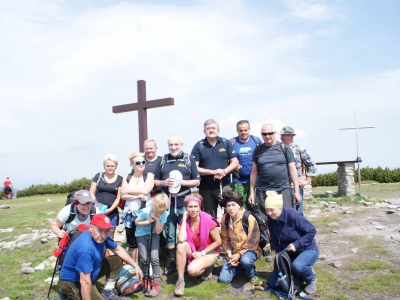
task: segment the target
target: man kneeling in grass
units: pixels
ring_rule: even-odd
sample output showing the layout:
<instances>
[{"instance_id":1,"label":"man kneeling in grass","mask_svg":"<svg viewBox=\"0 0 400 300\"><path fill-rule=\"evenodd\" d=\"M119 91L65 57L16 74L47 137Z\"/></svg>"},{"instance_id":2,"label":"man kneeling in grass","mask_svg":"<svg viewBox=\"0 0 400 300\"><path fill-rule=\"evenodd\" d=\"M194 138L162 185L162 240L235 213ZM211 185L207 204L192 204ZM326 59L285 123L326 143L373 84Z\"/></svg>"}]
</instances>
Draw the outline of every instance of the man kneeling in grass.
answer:
<instances>
[{"instance_id":1,"label":"man kneeling in grass","mask_svg":"<svg viewBox=\"0 0 400 300\"><path fill-rule=\"evenodd\" d=\"M101 300L105 299L114 300L122 300L127 298L116 295L114 288L116 279L122 267L122 263L121 259L135 268L136 277L141 280L143 275L141 269L128 253L120 246L115 243L109 234L109 230L111 226L110 220L106 215L98 214L93 217L88 230L81 234L71 245L68 251L60 273L59 287L60 291L73 300ZM104 289L101 294L96 288L95 281L106 275ZM115 255L104 257L105 250L106 248L111 250Z\"/></svg>"},{"instance_id":2,"label":"man kneeling in grass","mask_svg":"<svg viewBox=\"0 0 400 300\"><path fill-rule=\"evenodd\" d=\"M255 269L255 262L260 257L262 252L259 246L260 234L260 230L256 220L251 214L248 219L249 224L247 235L244 230L242 221L244 212L243 203L241 199L234 197L232 197L225 200L226 213L221 220L221 237L222 245L226 252L227 256L219 276L219 281L225 283L229 283L242 273L243 268L246 276L252 283L258 279ZM229 218L228 222L225 221Z\"/></svg>"}]
</instances>

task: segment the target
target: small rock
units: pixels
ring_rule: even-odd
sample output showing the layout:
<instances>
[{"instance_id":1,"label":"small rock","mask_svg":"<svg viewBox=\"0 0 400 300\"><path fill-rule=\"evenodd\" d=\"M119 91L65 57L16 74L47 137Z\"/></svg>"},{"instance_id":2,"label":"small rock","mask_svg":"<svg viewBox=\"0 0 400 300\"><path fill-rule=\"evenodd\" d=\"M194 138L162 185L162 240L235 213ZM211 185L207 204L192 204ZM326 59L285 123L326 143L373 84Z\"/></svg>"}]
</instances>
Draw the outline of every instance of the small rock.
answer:
<instances>
[{"instance_id":1,"label":"small rock","mask_svg":"<svg viewBox=\"0 0 400 300\"><path fill-rule=\"evenodd\" d=\"M51 283L52 277L49 277L45 279L44 282L49 283ZM55 284L59 281L59 277L54 277L53 282L53 284Z\"/></svg>"},{"instance_id":2,"label":"small rock","mask_svg":"<svg viewBox=\"0 0 400 300\"><path fill-rule=\"evenodd\" d=\"M392 209L396 209L397 207L397 205L388 205L387 208Z\"/></svg>"},{"instance_id":3,"label":"small rock","mask_svg":"<svg viewBox=\"0 0 400 300\"><path fill-rule=\"evenodd\" d=\"M35 272L35 270L31 267L25 267L21 269L21 272L24 274L30 274Z\"/></svg>"},{"instance_id":4,"label":"small rock","mask_svg":"<svg viewBox=\"0 0 400 300\"><path fill-rule=\"evenodd\" d=\"M0 233L6 233L14 231L13 230L13 228L8 228L6 229L0 229Z\"/></svg>"},{"instance_id":5,"label":"small rock","mask_svg":"<svg viewBox=\"0 0 400 300\"><path fill-rule=\"evenodd\" d=\"M354 253L357 253L358 252L358 248L353 248L350 250Z\"/></svg>"},{"instance_id":6,"label":"small rock","mask_svg":"<svg viewBox=\"0 0 400 300\"><path fill-rule=\"evenodd\" d=\"M45 265L42 263L40 264L33 269L35 270L44 270L45 269Z\"/></svg>"},{"instance_id":7,"label":"small rock","mask_svg":"<svg viewBox=\"0 0 400 300\"><path fill-rule=\"evenodd\" d=\"M32 265L32 263L30 262L26 263L22 263L21 265L21 268L27 267L31 267Z\"/></svg>"},{"instance_id":8,"label":"small rock","mask_svg":"<svg viewBox=\"0 0 400 300\"><path fill-rule=\"evenodd\" d=\"M348 214L352 214L355 212L351 210L347 210L343 213Z\"/></svg>"},{"instance_id":9,"label":"small rock","mask_svg":"<svg viewBox=\"0 0 400 300\"><path fill-rule=\"evenodd\" d=\"M321 209L313 209L310 213L310 214L315 215L319 214L320 212L321 214Z\"/></svg>"},{"instance_id":10,"label":"small rock","mask_svg":"<svg viewBox=\"0 0 400 300\"><path fill-rule=\"evenodd\" d=\"M49 198L48 197L47 202L51 202L53 201Z\"/></svg>"},{"instance_id":11,"label":"small rock","mask_svg":"<svg viewBox=\"0 0 400 300\"><path fill-rule=\"evenodd\" d=\"M6 297L1 299L0 300L12 300L8 297Z\"/></svg>"},{"instance_id":12,"label":"small rock","mask_svg":"<svg viewBox=\"0 0 400 300\"><path fill-rule=\"evenodd\" d=\"M394 234L396 235L392 235L390 238L396 241L400 241L400 235L398 234Z\"/></svg>"},{"instance_id":13,"label":"small rock","mask_svg":"<svg viewBox=\"0 0 400 300\"><path fill-rule=\"evenodd\" d=\"M332 267L338 268L342 267L342 263L339 261L337 262L333 262L330 264L328 265L334 266Z\"/></svg>"},{"instance_id":14,"label":"small rock","mask_svg":"<svg viewBox=\"0 0 400 300\"><path fill-rule=\"evenodd\" d=\"M326 194L328 196L334 195L333 194L333 192L331 191L326 191L325 195Z\"/></svg>"},{"instance_id":15,"label":"small rock","mask_svg":"<svg viewBox=\"0 0 400 300\"><path fill-rule=\"evenodd\" d=\"M336 230L333 230L332 233L338 233L340 231Z\"/></svg>"},{"instance_id":16,"label":"small rock","mask_svg":"<svg viewBox=\"0 0 400 300\"><path fill-rule=\"evenodd\" d=\"M0 209L8 209L11 207L8 205L2 205L1 204Z\"/></svg>"},{"instance_id":17,"label":"small rock","mask_svg":"<svg viewBox=\"0 0 400 300\"><path fill-rule=\"evenodd\" d=\"M57 212L49 211L51 212L47 212L47 215L55 214Z\"/></svg>"},{"instance_id":18,"label":"small rock","mask_svg":"<svg viewBox=\"0 0 400 300\"><path fill-rule=\"evenodd\" d=\"M381 225L375 225L374 228L378 230L384 230L387 228L385 226Z\"/></svg>"},{"instance_id":19,"label":"small rock","mask_svg":"<svg viewBox=\"0 0 400 300\"><path fill-rule=\"evenodd\" d=\"M319 259L322 260L326 260L327 256L325 255L319 255Z\"/></svg>"},{"instance_id":20,"label":"small rock","mask_svg":"<svg viewBox=\"0 0 400 300\"><path fill-rule=\"evenodd\" d=\"M385 213L389 214L393 214L395 212L393 211L388 211Z\"/></svg>"},{"instance_id":21,"label":"small rock","mask_svg":"<svg viewBox=\"0 0 400 300\"><path fill-rule=\"evenodd\" d=\"M340 225L336 222L332 222L332 223L327 224L328 227L334 226L338 226Z\"/></svg>"}]
</instances>

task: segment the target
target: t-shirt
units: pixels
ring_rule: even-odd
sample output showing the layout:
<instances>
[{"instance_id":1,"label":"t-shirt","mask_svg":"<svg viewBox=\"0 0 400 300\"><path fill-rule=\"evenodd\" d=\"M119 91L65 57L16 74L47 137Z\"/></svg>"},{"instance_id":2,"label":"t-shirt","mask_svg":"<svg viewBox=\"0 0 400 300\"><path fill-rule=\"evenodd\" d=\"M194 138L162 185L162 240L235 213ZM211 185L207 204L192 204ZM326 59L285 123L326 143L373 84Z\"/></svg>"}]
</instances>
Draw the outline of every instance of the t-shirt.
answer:
<instances>
[{"instance_id":1,"label":"t-shirt","mask_svg":"<svg viewBox=\"0 0 400 300\"><path fill-rule=\"evenodd\" d=\"M243 142L239 140L239 137L235 137L234 149L237 154L237 156L239 163L242 167L239 171L239 178L233 175L233 182L238 183L248 184L250 181L250 175L252 168L252 156L253 152L257 145L254 140L253 136L249 136L248 142ZM254 137L257 139L259 146L262 142L259 137ZM232 140L229 141L232 143Z\"/></svg>"},{"instance_id":2,"label":"t-shirt","mask_svg":"<svg viewBox=\"0 0 400 300\"><path fill-rule=\"evenodd\" d=\"M5 186L3 187L10 186L12 185L12 182L9 180L5 180L3 184Z\"/></svg>"},{"instance_id":3,"label":"t-shirt","mask_svg":"<svg viewBox=\"0 0 400 300\"><path fill-rule=\"evenodd\" d=\"M151 205L149 206L144 207L146 208L140 209L137 213L137 219L140 221L144 221L149 219L152 207ZM136 227L135 236L140 236L149 235L150 233L151 228L151 224L147 225L140 226L138 224ZM167 220L168 216L168 211L166 211L161 215L159 217L160 223L165 224ZM155 223L154 221L153 232L154 234L155 232Z\"/></svg>"},{"instance_id":4,"label":"t-shirt","mask_svg":"<svg viewBox=\"0 0 400 300\"><path fill-rule=\"evenodd\" d=\"M258 175L257 184L256 188L264 191L268 190L281 191L285 189L289 188L289 180L287 164L288 163L294 162L294 157L292 151L289 146L285 145L287 157L287 162L281 147L281 143L276 141L276 145L268 146L262 143L259 153L258 158L255 158L255 152L253 152L253 160L258 166Z\"/></svg>"},{"instance_id":5,"label":"t-shirt","mask_svg":"<svg viewBox=\"0 0 400 300\"><path fill-rule=\"evenodd\" d=\"M237 156L232 144L228 142L225 138L218 137L215 146L211 145L206 138L196 143L193 148L191 155L194 156L194 160L199 163L199 167L212 170L221 169L225 169L228 165L228 161L233 158ZM203 175L199 188L199 189L210 190L214 190L219 189L220 185L220 180L214 180L214 175ZM229 185L229 176L225 176L222 180L223 185Z\"/></svg>"},{"instance_id":6,"label":"t-shirt","mask_svg":"<svg viewBox=\"0 0 400 300\"><path fill-rule=\"evenodd\" d=\"M200 246L200 229L201 227L199 223L199 225L195 232L191 231L190 231L186 234L189 234L192 238L194 244L197 250ZM213 228L218 227L218 225L213 219L211 222L210 228L210 232ZM205 248L206 248L211 244L213 243L211 236L208 236L208 237ZM219 249L218 248L214 249L219 253Z\"/></svg>"},{"instance_id":7,"label":"t-shirt","mask_svg":"<svg viewBox=\"0 0 400 300\"><path fill-rule=\"evenodd\" d=\"M138 197L138 198L130 200L126 200L124 208L124 213L128 211L132 212L135 216L141 205L141 201L142 201L140 197ZM145 186L145 181L143 180L143 176L142 176L139 182L135 185L136 182L133 179L132 181L133 177L131 179L128 184L128 188L134 188L141 187ZM147 195L147 201L146 205L149 205L150 199L151 201L150 194L149 192Z\"/></svg>"},{"instance_id":8,"label":"t-shirt","mask_svg":"<svg viewBox=\"0 0 400 300\"><path fill-rule=\"evenodd\" d=\"M66 255L59 277L60 279L72 282L80 282L80 277L79 272L86 273L91 273L90 277L93 283L96 279L101 269L101 263L104 256L105 248L113 250L117 248L117 244L112 239L110 234L104 243L99 244L90 236L89 231L85 231L72 243Z\"/></svg>"},{"instance_id":9,"label":"t-shirt","mask_svg":"<svg viewBox=\"0 0 400 300\"><path fill-rule=\"evenodd\" d=\"M187 167L183 159L184 155L183 151L179 156L174 158L171 154L168 154L166 161L162 169L161 168L161 164L158 165L155 171L155 180L165 180L169 178L169 173L174 170L178 170L182 175L182 180L199 180L201 179L197 169L197 167L193 157L190 156L190 163L191 161L190 171L185 167ZM186 195L190 193L190 188L182 185L178 193L177 200L177 207L183 207L184 203L183 201ZM162 187L162 192L168 195L169 191L168 187ZM174 198L171 202L171 206L175 208Z\"/></svg>"},{"instance_id":10,"label":"t-shirt","mask_svg":"<svg viewBox=\"0 0 400 300\"><path fill-rule=\"evenodd\" d=\"M107 205L109 209L113 204L114 203L118 193L118 188L122 186L122 182L123 178L122 176L118 175L115 181L111 183L109 183L104 179L104 175L103 173L97 173L92 180L92 182L98 183L95 195L97 201L102 204ZM118 213L118 208L117 208L110 214ZM98 181L100 174L103 176Z\"/></svg>"},{"instance_id":11,"label":"t-shirt","mask_svg":"<svg viewBox=\"0 0 400 300\"><path fill-rule=\"evenodd\" d=\"M61 209L57 216L60 221L65 224L66 230L69 231L78 227L78 225L83 224L87 226L89 226L91 221L90 216L90 212L87 217L84 221L79 220L77 214L77 209L75 206L74 209L76 214L75 217L70 223L66 224L65 223L68 219L70 215L71 205L73 204L70 204ZM96 206L96 214L100 213L99 209Z\"/></svg>"}]
</instances>

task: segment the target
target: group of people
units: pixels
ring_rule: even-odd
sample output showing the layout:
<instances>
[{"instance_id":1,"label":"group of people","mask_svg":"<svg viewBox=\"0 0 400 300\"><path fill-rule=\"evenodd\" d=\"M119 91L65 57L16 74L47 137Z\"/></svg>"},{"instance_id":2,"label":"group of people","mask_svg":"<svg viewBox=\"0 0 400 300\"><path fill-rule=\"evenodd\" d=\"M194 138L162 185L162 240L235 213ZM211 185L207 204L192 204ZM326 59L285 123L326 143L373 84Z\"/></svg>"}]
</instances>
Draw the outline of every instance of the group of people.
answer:
<instances>
[{"instance_id":1,"label":"group of people","mask_svg":"<svg viewBox=\"0 0 400 300\"><path fill-rule=\"evenodd\" d=\"M155 140L146 140L143 145L144 153L134 153L129 156L132 172L123 177L116 174L118 160L112 155L108 155L103 159L104 172L97 173L92 180L90 191L76 192L72 204L62 209L52 224L52 229L60 238L73 227L83 223L91 227L84 238L79 237L73 244L89 243L90 247L76 246L68 251L66 263L60 274L60 290L71 299L125 299L116 294L112 287L123 261L135 267L136 276L144 280L145 296L154 297L160 292L160 266L158 253L160 246L165 247L166 266L163 274L170 275L177 271L178 277L174 290L176 296L183 296L185 284L184 277L185 269L190 276L200 276L204 281L211 278L214 264L220 255L221 245L226 254L224 264L219 275L219 282L229 283L242 273L252 282L258 279L254 264L263 252L259 246L260 229L257 221L251 213L244 229L243 218L246 209L259 216L268 224L271 245L274 250L285 249L293 254L293 271L303 278L306 284L305 293L314 293L316 289L316 276L311 267L318 257L318 250L314 238L316 231L314 227L303 215L302 187L310 182L316 171L315 165L305 149L293 144L294 130L287 126L280 131L282 143L275 140L276 132L272 124L263 125L261 131L262 140L250 134L250 124L245 119L237 123L238 136L229 140L219 136L219 125L213 118L204 122L204 138L195 144L190 154L183 152L183 142L179 136L173 135L168 138L169 153L157 157L157 146ZM130 255L113 242L115 227L120 224L118 206L123 210L121 222L125 225L127 243L130 250ZM93 283L101 276L106 275L106 282L100 295ZM218 223L217 217L218 206L225 207L226 213ZM270 286L276 287L277 276L273 271L269 281ZM76 214L74 221L67 224L69 213L74 210ZM223 193L227 186L232 186L233 191L229 194ZM191 188L199 187L199 194L191 193ZM152 281L149 276L150 264L152 268ZM84 257L86 261L80 263L80 257ZM92 218L93 208L96 214Z\"/></svg>"}]
</instances>

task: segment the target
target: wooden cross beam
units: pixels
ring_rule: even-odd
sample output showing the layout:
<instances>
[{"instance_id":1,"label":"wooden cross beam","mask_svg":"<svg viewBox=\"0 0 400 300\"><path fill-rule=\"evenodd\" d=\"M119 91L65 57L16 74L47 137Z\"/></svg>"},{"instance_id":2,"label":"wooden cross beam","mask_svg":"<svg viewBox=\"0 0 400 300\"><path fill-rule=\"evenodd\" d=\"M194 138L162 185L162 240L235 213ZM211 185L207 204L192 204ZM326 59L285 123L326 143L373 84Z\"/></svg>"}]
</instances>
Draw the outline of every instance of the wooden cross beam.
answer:
<instances>
[{"instance_id":1,"label":"wooden cross beam","mask_svg":"<svg viewBox=\"0 0 400 300\"><path fill-rule=\"evenodd\" d=\"M147 109L159 107L168 106L174 105L174 98L166 98L148 101L146 99L146 81L142 80L137 81L138 98L138 102L124 105L114 106L112 108L113 113L121 113L133 111L138 111L139 138L140 151L143 152L143 142L148 138L147 121Z\"/></svg>"}]
</instances>

